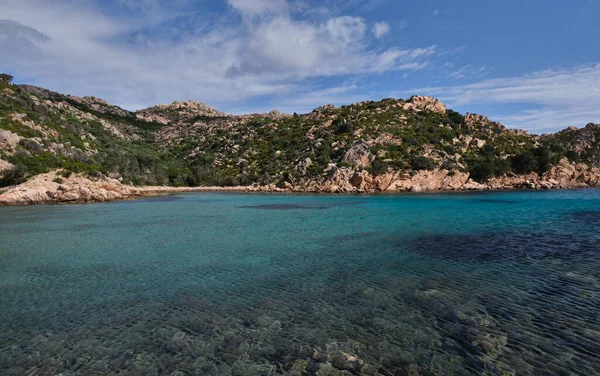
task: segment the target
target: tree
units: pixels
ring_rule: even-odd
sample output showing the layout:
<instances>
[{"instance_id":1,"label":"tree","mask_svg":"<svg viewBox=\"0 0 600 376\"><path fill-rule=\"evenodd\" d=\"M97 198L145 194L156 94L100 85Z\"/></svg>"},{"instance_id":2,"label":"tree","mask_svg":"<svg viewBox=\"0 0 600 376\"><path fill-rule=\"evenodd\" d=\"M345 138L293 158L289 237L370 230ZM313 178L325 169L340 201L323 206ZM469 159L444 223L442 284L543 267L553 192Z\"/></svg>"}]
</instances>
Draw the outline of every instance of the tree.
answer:
<instances>
[{"instance_id":1,"label":"tree","mask_svg":"<svg viewBox=\"0 0 600 376\"><path fill-rule=\"evenodd\" d=\"M0 76L0 81L7 83L11 83L14 78L13 76L5 73L1 73Z\"/></svg>"}]
</instances>

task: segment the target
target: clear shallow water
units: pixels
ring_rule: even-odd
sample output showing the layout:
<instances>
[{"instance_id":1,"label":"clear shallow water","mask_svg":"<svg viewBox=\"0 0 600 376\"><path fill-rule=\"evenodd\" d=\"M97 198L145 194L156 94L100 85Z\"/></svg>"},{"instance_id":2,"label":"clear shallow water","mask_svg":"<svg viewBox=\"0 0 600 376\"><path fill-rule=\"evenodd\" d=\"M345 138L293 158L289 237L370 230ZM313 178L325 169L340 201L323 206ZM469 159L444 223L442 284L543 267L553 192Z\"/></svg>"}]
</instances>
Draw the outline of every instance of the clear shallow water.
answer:
<instances>
[{"instance_id":1,"label":"clear shallow water","mask_svg":"<svg viewBox=\"0 0 600 376\"><path fill-rule=\"evenodd\" d=\"M0 208L0 374L5 375L104 375L266 375L277 374L302 375L507 375L600 375L600 190L573 191L377 196L305 196L223 194L190 194L107 204Z\"/></svg>"}]
</instances>

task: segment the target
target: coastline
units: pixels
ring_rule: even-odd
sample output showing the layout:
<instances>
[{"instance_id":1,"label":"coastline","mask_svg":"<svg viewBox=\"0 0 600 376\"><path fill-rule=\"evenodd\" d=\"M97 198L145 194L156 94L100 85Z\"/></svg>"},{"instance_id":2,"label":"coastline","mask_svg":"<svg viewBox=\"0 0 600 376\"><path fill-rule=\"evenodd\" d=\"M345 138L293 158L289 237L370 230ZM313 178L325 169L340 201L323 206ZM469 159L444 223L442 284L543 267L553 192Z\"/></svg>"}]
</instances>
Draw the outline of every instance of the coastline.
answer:
<instances>
[{"instance_id":1,"label":"coastline","mask_svg":"<svg viewBox=\"0 0 600 376\"><path fill-rule=\"evenodd\" d=\"M15 206L41 204L75 204L117 201L180 193L209 192L272 193L353 194L378 193L402 193L490 191L572 189L600 187L600 169L577 165L563 161L541 177L535 174L523 175L510 175L491 179L484 183L475 182L465 173L442 170L420 171L414 174L407 174L398 172L372 176L366 171L357 171L343 168L339 169L329 178L323 181L307 180L293 184L286 182L279 184L222 187L215 186L182 187L160 186L145 186L139 187L123 184L118 180L106 177L93 179L79 174L74 174L66 178L58 170L38 175L19 185L0 189L0 206Z\"/></svg>"}]
</instances>

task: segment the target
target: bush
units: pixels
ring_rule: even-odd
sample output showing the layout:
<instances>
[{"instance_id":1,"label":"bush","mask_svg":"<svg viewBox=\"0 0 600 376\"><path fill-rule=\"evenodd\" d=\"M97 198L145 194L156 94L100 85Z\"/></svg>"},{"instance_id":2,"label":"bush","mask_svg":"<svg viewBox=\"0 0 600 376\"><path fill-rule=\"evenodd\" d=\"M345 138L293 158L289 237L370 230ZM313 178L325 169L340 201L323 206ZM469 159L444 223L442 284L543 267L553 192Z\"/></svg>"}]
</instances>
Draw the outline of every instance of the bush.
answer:
<instances>
[{"instance_id":1,"label":"bush","mask_svg":"<svg viewBox=\"0 0 600 376\"><path fill-rule=\"evenodd\" d=\"M31 152L36 154L40 153L44 150L43 146L34 140L25 138L24 138L19 141L19 145Z\"/></svg>"},{"instance_id":2,"label":"bush","mask_svg":"<svg viewBox=\"0 0 600 376\"><path fill-rule=\"evenodd\" d=\"M26 181L26 174L25 170L22 166L18 165L4 172L4 174L0 180L0 187L4 187L21 184Z\"/></svg>"},{"instance_id":3,"label":"bush","mask_svg":"<svg viewBox=\"0 0 600 376\"><path fill-rule=\"evenodd\" d=\"M349 122L344 119L337 119L333 122L332 126L333 124L335 131L336 134L343 134L350 133L353 131L354 127L353 123Z\"/></svg>"},{"instance_id":4,"label":"bush","mask_svg":"<svg viewBox=\"0 0 600 376\"><path fill-rule=\"evenodd\" d=\"M459 125L463 123L465 119L464 116L457 112L450 109L448 109L446 113L447 119L448 117L448 122L452 125Z\"/></svg>"},{"instance_id":5,"label":"bush","mask_svg":"<svg viewBox=\"0 0 600 376\"><path fill-rule=\"evenodd\" d=\"M538 167L538 163L537 159L531 151L527 151L516 155L512 158L511 163L513 171L518 174L527 174L533 171L536 171Z\"/></svg>"},{"instance_id":6,"label":"bush","mask_svg":"<svg viewBox=\"0 0 600 376\"><path fill-rule=\"evenodd\" d=\"M423 156L415 156L417 157L412 157L410 160L410 165L413 170L432 170L436 168L437 164L431 159L427 157Z\"/></svg>"},{"instance_id":7,"label":"bush","mask_svg":"<svg viewBox=\"0 0 600 376\"><path fill-rule=\"evenodd\" d=\"M508 172L510 168L509 162L505 160L492 157L487 157L475 159L470 161L468 170L472 179L478 182L484 182L493 177L498 177L502 176Z\"/></svg>"},{"instance_id":8,"label":"bush","mask_svg":"<svg viewBox=\"0 0 600 376\"><path fill-rule=\"evenodd\" d=\"M388 170L388 163L385 162L377 158L373 162L371 166L371 172L375 175L380 175L385 174Z\"/></svg>"},{"instance_id":9,"label":"bush","mask_svg":"<svg viewBox=\"0 0 600 376\"><path fill-rule=\"evenodd\" d=\"M550 170L553 164L557 163L560 158L555 156L551 149L547 147L539 147L532 150L529 150L514 156L511 161L512 168L515 173L522 174L526 174L531 172L535 172L541 174Z\"/></svg>"}]
</instances>

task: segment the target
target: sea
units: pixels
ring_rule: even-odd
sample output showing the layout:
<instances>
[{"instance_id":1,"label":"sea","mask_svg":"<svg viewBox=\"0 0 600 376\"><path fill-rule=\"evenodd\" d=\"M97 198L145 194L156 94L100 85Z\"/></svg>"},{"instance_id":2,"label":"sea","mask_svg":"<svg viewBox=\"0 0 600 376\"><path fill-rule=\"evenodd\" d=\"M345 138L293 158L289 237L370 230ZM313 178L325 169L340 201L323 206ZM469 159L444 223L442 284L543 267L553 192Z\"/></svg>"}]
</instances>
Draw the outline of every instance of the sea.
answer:
<instances>
[{"instance_id":1,"label":"sea","mask_svg":"<svg viewBox=\"0 0 600 376\"><path fill-rule=\"evenodd\" d=\"M217 193L190 193L119 202L79 205L42 205L0 208L0 375L526 375L600 375L600 189L577 190L374 195L313 195Z\"/></svg>"}]
</instances>

